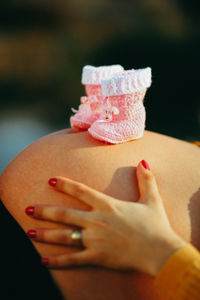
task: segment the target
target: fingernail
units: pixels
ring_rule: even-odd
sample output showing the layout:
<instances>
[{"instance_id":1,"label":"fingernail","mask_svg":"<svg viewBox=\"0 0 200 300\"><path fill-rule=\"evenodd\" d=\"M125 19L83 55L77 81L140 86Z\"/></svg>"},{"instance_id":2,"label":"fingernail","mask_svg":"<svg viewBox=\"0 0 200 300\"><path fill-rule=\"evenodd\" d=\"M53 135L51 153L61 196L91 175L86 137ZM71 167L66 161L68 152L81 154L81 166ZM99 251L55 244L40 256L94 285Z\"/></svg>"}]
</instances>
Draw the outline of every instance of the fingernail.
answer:
<instances>
[{"instance_id":1,"label":"fingernail","mask_svg":"<svg viewBox=\"0 0 200 300\"><path fill-rule=\"evenodd\" d=\"M57 182L57 179L55 178L51 178L51 180L50 178L48 182L50 186L55 187Z\"/></svg>"},{"instance_id":2,"label":"fingernail","mask_svg":"<svg viewBox=\"0 0 200 300\"><path fill-rule=\"evenodd\" d=\"M145 169L151 170L150 169L150 168L147 162L148 161L142 160L141 163Z\"/></svg>"},{"instance_id":3,"label":"fingernail","mask_svg":"<svg viewBox=\"0 0 200 300\"><path fill-rule=\"evenodd\" d=\"M34 213L35 207L34 206L30 206L25 209L25 213L28 215L33 215Z\"/></svg>"},{"instance_id":4,"label":"fingernail","mask_svg":"<svg viewBox=\"0 0 200 300\"><path fill-rule=\"evenodd\" d=\"M27 232L28 237L33 238L37 237L36 236L36 230L32 229L28 231Z\"/></svg>"},{"instance_id":5,"label":"fingernail","mask_svg":"<svg viewBox=\"0 0 200 300\"><path fill-rule=\"evenodd\" d=\"M43 257L41 260L41 264L45 265L46 267L49 263L49 261L47 257Z\"/></svg>"}]
</instances>

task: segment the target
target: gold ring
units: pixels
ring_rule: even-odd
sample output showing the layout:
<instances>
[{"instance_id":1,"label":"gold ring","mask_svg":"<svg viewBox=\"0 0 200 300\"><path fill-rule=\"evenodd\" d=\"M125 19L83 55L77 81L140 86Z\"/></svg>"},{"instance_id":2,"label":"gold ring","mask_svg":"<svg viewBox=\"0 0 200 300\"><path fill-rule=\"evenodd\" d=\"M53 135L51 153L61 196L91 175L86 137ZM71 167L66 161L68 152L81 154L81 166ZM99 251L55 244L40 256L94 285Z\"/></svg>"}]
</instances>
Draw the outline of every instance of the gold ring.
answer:
<instances>
[{"instance_id":1,"label":"gold ring","mask_svg":"<svg viewBox=\"0 0 200 300\"><path fill-rule=\"evenodd\" d=\"M82 247L83 246L82 235L82 231L78 230L76 230L72 232L71 236L72 242L73 240L73 245L76 246Z\"/></svg>"}]
</instances>

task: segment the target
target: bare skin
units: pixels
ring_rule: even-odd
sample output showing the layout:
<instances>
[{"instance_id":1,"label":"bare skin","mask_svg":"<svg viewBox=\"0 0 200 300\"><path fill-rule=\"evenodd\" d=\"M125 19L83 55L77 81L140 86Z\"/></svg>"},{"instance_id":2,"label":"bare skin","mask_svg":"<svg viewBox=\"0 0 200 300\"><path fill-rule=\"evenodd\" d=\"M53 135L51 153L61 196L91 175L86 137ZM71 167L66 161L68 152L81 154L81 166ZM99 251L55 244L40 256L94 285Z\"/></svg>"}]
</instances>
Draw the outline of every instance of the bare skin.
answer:
<instances>
[{"instance_id":1,"label":"bare skin","mask_svg":"<svg viewBox=\"0 0 200 300\"><path fill-rule=\"evenodd\" d=\"M157 186L155 178L149 167L148 163L143 160L138 165L136 171L140 196L137 202L126 202L113 198L95 190L83 184L65 177L59 177L50 179L49 184L56 189L56 190L75 197L91 207L91 211L84 211L63 207L43 205L35 205L27 208L26 213L30 216L36 219L49 221L66 225L71 224L78 226L78 230L64 229L32 229L27 233L34 241L48 243L76 246L80 248L80 252L69 254L58 255L42 258L42 262L50 268L64 268L72 266L91 264L107 267L119 270L132 270L136 269L152 276L156 276L163 265L175 251L187 244L186 242L175 233L170 224L163 206L162 199ZM81 238L77 240L73 240L73 233L81 233Z\"/></svg>"},{"instance_id":2,"label":"bare skin","mask_svg":"<svg viewBox=\"0 0 200 300\"><path fill-rule=\"evenodd\" d=\"M32 219L24 214L24 209L33 204L43 204L65 206L86 210L90 207L78 201L74 197L57 192L49 188L48 183L49 178L57 176L64 176L83 183L109 196L126 201L137 201L139 194L135 173L135 169L129 166L136 166L139 160L145 159L150 162L151 168L156 177L159 188L170 224L177 234L186 241L191 242L200 250L200 238L199 234L200 220L199 216L200 206L200 192L199 188L200 168L200 152L197 146L175 139L147 131L142 139L119 145L109 145L96 141L86 132L68 134L66 130L47 136L32 144L13 160L1 176L0 183L1 198L8 209L26 232L31 228L55 228L54 224ZM77 269L63 270L51 270L52 275L64 296L69 300L112 299L120 300L131 299L161 299L157 294L151 277L140 272L122 272L96 267L82 267ZM78 250L67 247L33 242L41 256L70 253ZM61 229L67 226L58 224Z\"/></svg>"}]
</instances>

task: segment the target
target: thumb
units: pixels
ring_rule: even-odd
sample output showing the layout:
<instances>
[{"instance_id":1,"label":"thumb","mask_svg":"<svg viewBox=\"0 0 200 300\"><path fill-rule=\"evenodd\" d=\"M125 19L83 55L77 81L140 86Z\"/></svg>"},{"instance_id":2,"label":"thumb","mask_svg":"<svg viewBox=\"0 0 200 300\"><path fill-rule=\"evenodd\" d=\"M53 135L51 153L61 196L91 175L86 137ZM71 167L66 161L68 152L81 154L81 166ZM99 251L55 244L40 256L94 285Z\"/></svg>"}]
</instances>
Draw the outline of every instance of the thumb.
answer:
<instances>
[{"instance_id":1,"label":"thumb","mask_svg":"<svg viewBox=\"0 0 200 300\"><path fill-rule=\"evenodd\" d=\"M148 204L156 203L161 202L161 198L157 185L155 178L148 164L145 160L142 160L138 165L136 171L140 196L140 202L142 202Z\"/></svg>"}]
</instances>

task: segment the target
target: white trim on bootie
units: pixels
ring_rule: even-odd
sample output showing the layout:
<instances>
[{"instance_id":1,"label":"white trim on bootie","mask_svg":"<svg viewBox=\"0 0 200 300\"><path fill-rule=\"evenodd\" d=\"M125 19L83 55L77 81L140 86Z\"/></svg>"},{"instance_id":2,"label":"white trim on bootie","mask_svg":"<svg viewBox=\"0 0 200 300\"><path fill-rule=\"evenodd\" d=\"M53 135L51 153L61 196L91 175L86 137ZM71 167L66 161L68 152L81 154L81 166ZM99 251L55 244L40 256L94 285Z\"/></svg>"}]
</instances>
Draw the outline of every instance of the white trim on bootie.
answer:
<instances>
[{"instance_id":1,"label":"white trim on bootie","mask_svg":"<svg viewBox=\"0 0 200 300\"><path fill-rule=\"evenodd\" d=\"M119 74L113 75L113 77L106 79L102 80L102 93L104 97L114 96L127 94L131 94L137 91L143 90L151 86L151 69L152 68L148 67L147 68L135 70L134 69L122 72Z\"/></svg>"},{"instance_id":2,"label":"white trim on bootie","mask_svg":"<svg viewBox=\"0 0 200 300\"><path fill-rule=\"evenodd\" d=\"M87 84L90 85L100 85L102 80L103 79L108 78L119 72L121 72L125 69L120 65L102 66L97 67L88 65L85 65L82 72L82 78L81 83L85 85Z\"/></svg>"}]
</instances>

